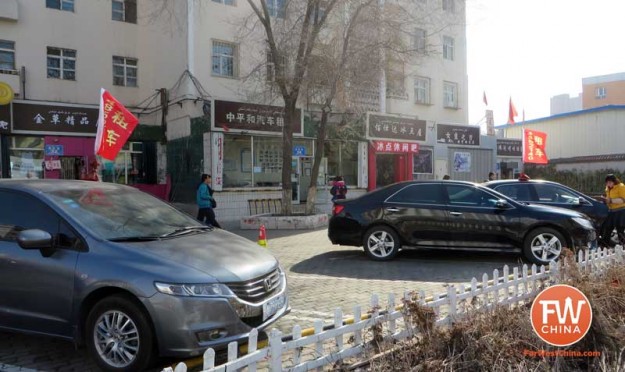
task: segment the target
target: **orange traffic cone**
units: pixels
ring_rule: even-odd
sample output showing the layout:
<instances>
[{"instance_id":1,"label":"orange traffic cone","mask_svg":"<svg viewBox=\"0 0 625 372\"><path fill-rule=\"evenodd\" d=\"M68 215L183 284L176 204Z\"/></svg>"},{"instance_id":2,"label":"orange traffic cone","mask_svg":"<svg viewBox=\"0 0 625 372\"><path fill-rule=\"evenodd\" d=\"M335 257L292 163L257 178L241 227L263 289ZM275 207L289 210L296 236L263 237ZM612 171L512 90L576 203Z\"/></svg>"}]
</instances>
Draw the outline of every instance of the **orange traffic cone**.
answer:
<instances>
[{"instance_id":1,"label":"orange traffic cone","mask_svg":"<svg viewBox=\"0 0 625 372\"><path fill-rule=\"evenodd\" d=\"M266 229L264 225L261 225L259 231L258 244L261 246L266 248L267 246Z\"/></svg>"}]
</instances>

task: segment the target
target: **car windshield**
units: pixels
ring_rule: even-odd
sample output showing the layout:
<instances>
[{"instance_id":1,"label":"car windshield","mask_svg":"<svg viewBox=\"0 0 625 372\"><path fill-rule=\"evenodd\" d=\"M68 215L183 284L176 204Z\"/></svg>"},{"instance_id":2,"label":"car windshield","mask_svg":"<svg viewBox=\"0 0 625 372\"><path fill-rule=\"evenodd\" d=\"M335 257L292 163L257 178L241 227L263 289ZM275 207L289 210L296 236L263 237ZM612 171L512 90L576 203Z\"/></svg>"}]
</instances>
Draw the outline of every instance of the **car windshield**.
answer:
<instances>
[{"instance_id":1,"label":"car windshield","mask_svg":"<svg viewBox=\"0 0 625 372\"><path fill-rule=\"evenodd\" d=\"M105 187L96 187L88 189L73 189L61 190L48 193L54 203L72 217L101 238L111 240L138 239L143 238L148 239L174 235L179 232L188 231L205 227L196 220L148 194L130 189L124 189Z\"/></svg>"}]
</instances>

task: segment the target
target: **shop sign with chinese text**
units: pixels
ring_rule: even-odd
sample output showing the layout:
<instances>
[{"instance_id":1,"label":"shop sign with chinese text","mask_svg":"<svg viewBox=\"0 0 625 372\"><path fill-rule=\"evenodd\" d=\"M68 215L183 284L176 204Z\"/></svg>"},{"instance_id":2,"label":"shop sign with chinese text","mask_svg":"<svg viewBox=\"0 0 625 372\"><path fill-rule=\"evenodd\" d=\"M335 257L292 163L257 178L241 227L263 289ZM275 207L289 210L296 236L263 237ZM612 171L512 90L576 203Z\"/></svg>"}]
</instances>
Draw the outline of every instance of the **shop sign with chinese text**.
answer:
<instances>
[{"instance_id":1,"label":"shop sign with chinese text","mask_svg":"<svg viewBox=\"0 0 625 372\"><path fill-rule=\"evenodd\" d=\"M512 139L497 139L497 156L502 156L521 157L523 149L522 148L522 140Z\"/></svg>"},{"instance_id":2,"label":"shop sign with chinese text","mask_svg":"<svg viewBox=\"0 0 625 372\"><path fill-rule=\"evenodd\" d=\"M214 120L213 125L215 129L221 129L225 132L232 130L241 131L282 133L285 123L285 111L284 107L225 101L215 100L213 105L214 109ZM297 109L295 117L293 121L293 131L295 135L303 135L303 117L301 109Z\"/></svg>"},{"instance_id":3,"label":"shop sign with chinese text","mask_svg":"<svg viewBox=\"0 0 625 372\"><path fill-rule=\"evenodd\" d=\"M0 134L7 134L10 132L11 114L10 107L11 109L11 104L6 104L8 105L0 105Z\"/></svg>"},{"instance_id":4,"label":"shop sign with chinese text","mask_svg":"<svg viewBox=\"0 0 625 372\"><path fill-rule=\"evenodd\" d=\"M367 116L367 138L372 139L388 139L397 140L422 141L426 141L426 121L413 118L407 118L394 116L369 113Z\"/></svg>"},{"instance_id":5,"label":"shop sign with chinese text","mask_svg":"<svg viewBox=\"0 0 625 372\"><path fill-rule=\"evenodd\" d=\"M415 143L405 143L393 141L374 141L374 148L377 153L406 153L419 154L419 144Z\"/></svg>"},{"instance_id":6,"label":"shop sign with chinese text","mask_svg":"<svg viewBox=\"0 0 625 372\"><path fill-rule=\"evenodd\" d=\"M95 134L97 130L98 109L83 106L69 105L64 106L42 103L13 102L13 131L18 133L35 132L43 132L63 134Z\"/></svg>"},{"instance_id":7,"label":"shop sign with chinese text","mask_svg":"<svg viewBox=\"0 0 625 372\"><path fill-rule=\"evenodd\" d=\"M459 145L480 146L480 127L476 126L463 126L459 125L437 124L437 142L455 145Z\"/></svg>"},{"instance_id":8,"label":"shop sign with chinese text","mask_svg":"<svg viewBox=\"0 0 625 372\"><path fill-rule=\"evenodd\" d=\"M544 164L548 164L548 160L546 152L546 143L547 135L546 133L533 130L524 129L523 158L523 163Z\"/></svg>"}]
</instances>

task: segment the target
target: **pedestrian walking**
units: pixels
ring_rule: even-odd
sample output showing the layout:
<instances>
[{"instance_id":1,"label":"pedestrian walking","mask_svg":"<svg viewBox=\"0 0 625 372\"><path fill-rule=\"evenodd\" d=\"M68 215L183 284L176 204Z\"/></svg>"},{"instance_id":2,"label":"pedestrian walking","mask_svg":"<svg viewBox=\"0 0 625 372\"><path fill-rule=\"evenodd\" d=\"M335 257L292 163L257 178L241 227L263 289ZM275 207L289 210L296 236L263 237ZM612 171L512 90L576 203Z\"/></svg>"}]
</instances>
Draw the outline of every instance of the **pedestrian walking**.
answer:
<instances>
[{"instance_id":1,"label":"pedestrian walking","mask_svg":"<svg viewBox=\"0 0 625 372\"><path fill-rule=\"evenodd\" d=\"M609 209L608 216L604 222L601 229L601 235L603 246L610 246L612 232L616 229L619 241L622 245L625 241L625 184L613 174L608 174L605 179L606 188L605 191L605 196L601 197Z\"/></svg>"},{"instance_id":2,"label":"pedestrian walking","mask_svg":"<svg viewBox=\"0 0 625 372\"><path fill-rule=\"evenodd\" d=\"M346 199L346 195L348 190L342 176L337 176L330 191L330 192L332 196L332 200L333 202L337 200L344 199Z\"/></svg>"},{"instance_id":3,"label":"pedestrian walking","mask_svg":"<svg viewBox=\"0 0 625 372\"><path fill-rule=\"evenodd\" d=\"M444 175L442 179L445 180L450 180L451 179L449 175L445 174L447 175Z\"/></svg>"},{"instance_id":4,"label":"pedestrian walking","mask_svg":"<svg viewBox=\"0 0 625 372\"><path fill-rule=\"evenodd\" d=\"M217 228L221 228L220 224L216 220L214 209L216 206L216 202L213 196L214 192L210 185L212 180L211 175L206 174L202 174L200 183L198 186L196 194L196 199L198 207L198 214L197 218L200 222L208 224Z\"/></svg>"},{"instance_id":5,"label":"pedestrian walking","mask_svg":"<svg viewBox=\"0 0 625 372\"><path fill-rule=\"evenodd\" d=\"M488 181L492 181L496 180L496 174L494 172L490 172L488 175Z\"/></svg>"}]
</instances>

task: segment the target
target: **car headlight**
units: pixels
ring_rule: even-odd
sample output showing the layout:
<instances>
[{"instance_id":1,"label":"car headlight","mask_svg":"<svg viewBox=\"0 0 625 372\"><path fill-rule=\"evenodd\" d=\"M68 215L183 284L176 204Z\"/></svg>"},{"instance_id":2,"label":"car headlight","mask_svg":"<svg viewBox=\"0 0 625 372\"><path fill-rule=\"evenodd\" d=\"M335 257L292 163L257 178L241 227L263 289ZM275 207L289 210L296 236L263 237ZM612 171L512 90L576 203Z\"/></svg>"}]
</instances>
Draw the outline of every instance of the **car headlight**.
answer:
<instances>
[{"instance_id":1,"label":"car headlight","mask_svg":"<svg viewBox=\"0 0 625 372\"><path fill-rule=\"evenodd\" d=\"M161 293L178 296L197 297L224 297L233 296L233 294L227 286L222 284L172 284L155 282L156 289Z\"/></svg>"},{"instance_id":2,"label":"car headlight","mask_svg":"<svg viewBox=\"0 0 625 372\"><path fill-rule=\"evenodd\" d=\"M579 225L585 228L590 229L594 229L594 227L591 221L580 217L576 217L571 219L576 222Z\"/></svg>"}]
</instances>

